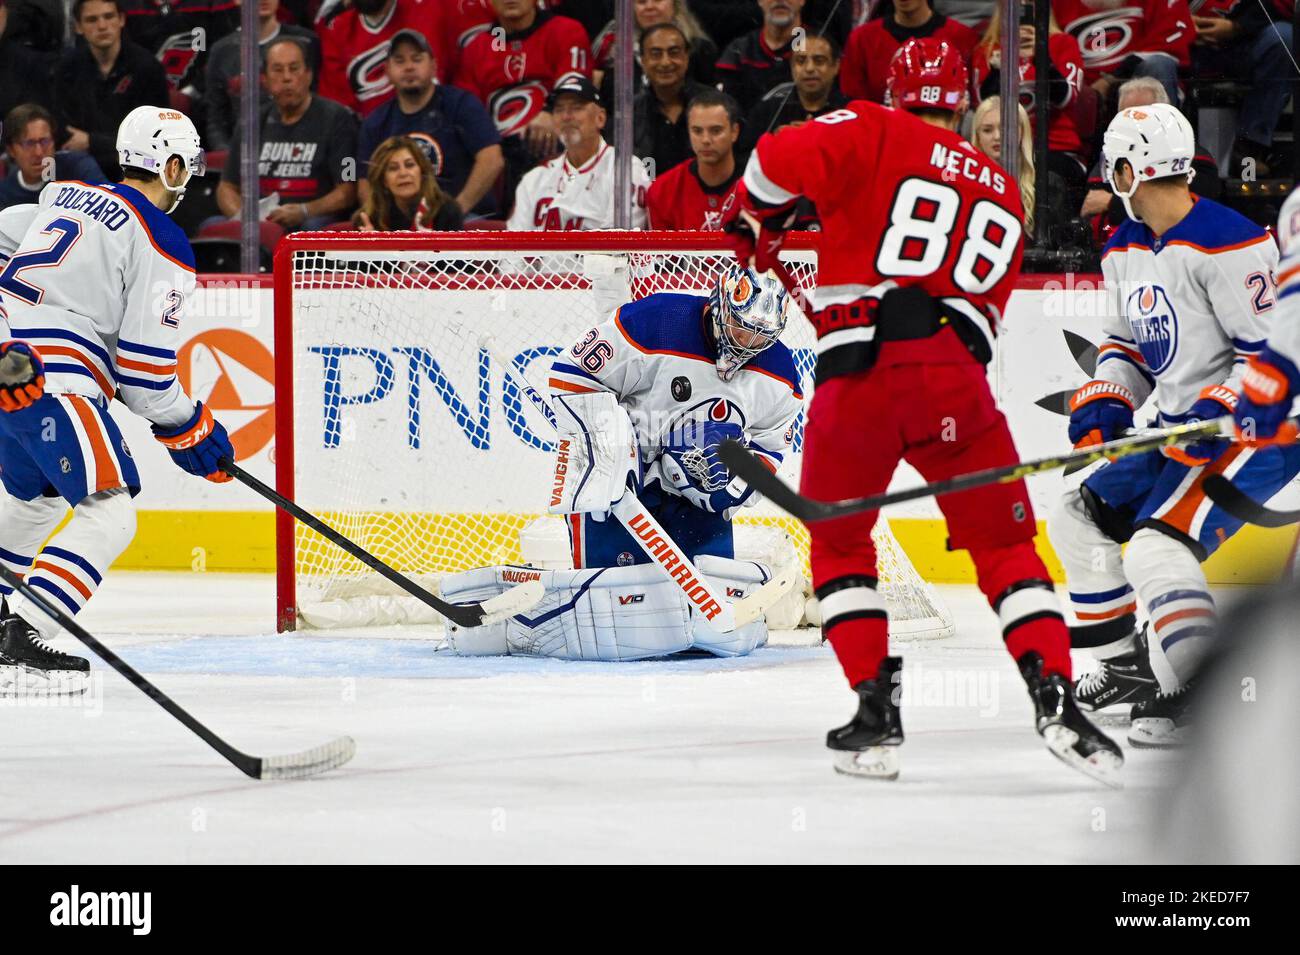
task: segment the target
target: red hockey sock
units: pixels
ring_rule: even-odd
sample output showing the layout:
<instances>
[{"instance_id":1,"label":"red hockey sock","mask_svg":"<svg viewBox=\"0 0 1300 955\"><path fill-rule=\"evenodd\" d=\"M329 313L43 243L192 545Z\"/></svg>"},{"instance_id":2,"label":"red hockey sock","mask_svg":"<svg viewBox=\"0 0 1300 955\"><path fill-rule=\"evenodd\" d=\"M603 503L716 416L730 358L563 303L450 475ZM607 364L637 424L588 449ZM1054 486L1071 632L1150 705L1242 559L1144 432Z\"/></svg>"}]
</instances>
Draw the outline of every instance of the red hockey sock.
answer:
<instances>
[{"instance_id":1,"label":"red hockey sock","mask_svg":"<svg viewBox=\"0 0 1300 955\"><path fill-rule=\"evenodd\" d=\"M826 634L826 639L831 643L850 685L855 686L862 681L876 677L881 662L888 652L888 629L886 617L871 617L843 621L833 626Z\"/></svg>"}]
</instances>

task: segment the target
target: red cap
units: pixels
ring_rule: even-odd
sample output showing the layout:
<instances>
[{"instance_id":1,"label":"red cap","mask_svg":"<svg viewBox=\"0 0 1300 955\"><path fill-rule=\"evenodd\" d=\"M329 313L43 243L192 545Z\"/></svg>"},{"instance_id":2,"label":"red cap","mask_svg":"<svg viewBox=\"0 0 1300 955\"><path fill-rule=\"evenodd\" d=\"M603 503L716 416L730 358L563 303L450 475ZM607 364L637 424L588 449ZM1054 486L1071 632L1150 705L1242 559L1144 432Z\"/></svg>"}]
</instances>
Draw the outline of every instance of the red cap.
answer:
<instances>
[{"instance_id":1,"label":"red cap","mask_svg":"<svg viewBox=\"0 0 1300 955\"><path fill-rule=\"evenodd\" d=\"M898 51L891 61L887 83L888 104L906 110L939 109L955 112L962 108L968 90L968 73L959 51L947 42L931 37L909 39Z\"/></svg>"}]
</instances>

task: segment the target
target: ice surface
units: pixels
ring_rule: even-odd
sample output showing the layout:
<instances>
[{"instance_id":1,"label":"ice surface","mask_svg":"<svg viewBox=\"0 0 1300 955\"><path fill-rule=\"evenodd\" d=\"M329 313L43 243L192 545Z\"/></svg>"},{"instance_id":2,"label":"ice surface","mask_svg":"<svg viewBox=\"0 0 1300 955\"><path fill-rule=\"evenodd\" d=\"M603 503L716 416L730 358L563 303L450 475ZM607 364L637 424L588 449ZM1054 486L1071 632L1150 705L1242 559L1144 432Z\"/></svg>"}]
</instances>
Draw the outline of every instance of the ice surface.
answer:
<instances>
[{"instance_id":1,"label":"ice surface","mask_svg":"<svg viewBox=\"0 0 1300 955\"><path fill-rule=\"evenodd\" d=\"M281 636L272 635L273 587L269 576L113 573L82 618L87 627L233 745L258 756L290 752L347 732L357 740L358 755L347 767L307 782L248 781L129 684L97 662L91 697L76 706L0 705L0 862L676 862L1049 862L1130 860L1141 853L1150 804L1174 765L1170 755L1126 748L1128 789L1110 792L1052 759L1030 726L1030 705L987 608L973 588L939 588L959 621L955 639L905 646L903 775L895 784L849 779L832 773L823 734L850 716L854 703L829 647L771 647L742 660L698 659L612 664L446 656L419 631Z\"/></svg>"}]
</instances>

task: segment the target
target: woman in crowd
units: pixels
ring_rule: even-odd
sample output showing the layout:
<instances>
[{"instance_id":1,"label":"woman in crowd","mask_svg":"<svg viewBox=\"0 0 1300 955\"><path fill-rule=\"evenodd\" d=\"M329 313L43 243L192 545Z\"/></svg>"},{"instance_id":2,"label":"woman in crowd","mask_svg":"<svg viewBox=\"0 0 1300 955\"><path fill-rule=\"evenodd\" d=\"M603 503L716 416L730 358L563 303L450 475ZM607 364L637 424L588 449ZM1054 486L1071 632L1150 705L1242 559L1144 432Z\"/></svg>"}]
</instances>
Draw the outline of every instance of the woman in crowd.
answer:
<instances>
[{"instance_id":1,"label":"woman in crowd","mask_svg":"<svg viewBox=\"0 0 1300 955\"><path fill-rule=\"evenodd\" d=\"M383 141L375 150L370 160L368 178L370 190L368 199L354 217L354 223L360 231L450 231L463 228L463 216L458 204L439 187L433 166L419 144L407 137L395 136Z\"/></svg>"},{"instance_id":2,"label":"woman in crowd","mask_svg":"<svg viewBox=\"0 0 1300 955\"><path fill-rule=\"evenodd\" d=\"M973 116L971 131L971 142L978 150L1002 165L1000 96L991 96L981 101ZM1020 135L1019 139L1020 161L1018 185L1021 198L1025 211L1025 231L1027 237L1032 235L1034 223L1034 199L1036 174L1034 165L1032 136L1029 118L1023 106L1018 108Z\"/></svg>"}]
</instances>

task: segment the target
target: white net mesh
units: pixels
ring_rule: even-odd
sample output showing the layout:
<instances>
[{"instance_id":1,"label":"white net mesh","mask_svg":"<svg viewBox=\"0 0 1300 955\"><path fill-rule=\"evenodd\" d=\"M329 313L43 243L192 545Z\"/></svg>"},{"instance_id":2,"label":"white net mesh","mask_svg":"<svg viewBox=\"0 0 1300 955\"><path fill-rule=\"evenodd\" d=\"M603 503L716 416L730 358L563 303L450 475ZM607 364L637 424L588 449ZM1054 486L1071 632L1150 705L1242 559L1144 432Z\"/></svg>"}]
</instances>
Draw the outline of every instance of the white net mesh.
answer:
<instances>
[{"instance_id":1,"label":"white net mesh","mask_svg":"<svg viewBox=\"0 0 1300 955\"><path fill-rule=\"evenodd\" d=\"M572 233L553 237L553 248L527 253L508 252L502 237L460 238L454 248L432 236L413 237L398 251L376 249L365 241L295 239L290 271L277 273L277 296L291 295L288 318L277 325L277 356L288 348L292 362L293 489L295 500L385 562L432 589L443 574L521 560L519 533L545 510L554 444L549 427L491 353L511 362L517 372L545 394L550 362L629 295L636 300L656 291L705 292L726 254L715 249L657 248L633 235L621 246L613 236ZM281 593L281 608L296 606L300 623L317 626L437 621L434 614L315 533L299 525L294 534L292 593ZM882 520L876 530L881 580L895 634L928 637L951 634L952 619L914 569ZM743 513L738 556L767 557L791 550L807 570L808 536L802 525L765 503ZM795 317L782 338L794 351L805 394L811 394L814 338L810 324ZM813 253L792 253L790 268L806 288L815 284ZM802 419L781 477L797 484L802 442Z\"/></svg>"}]
</instances>

